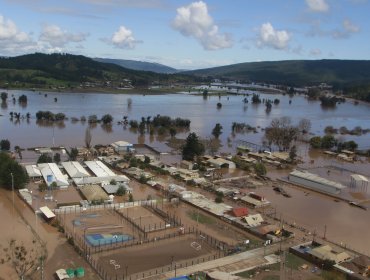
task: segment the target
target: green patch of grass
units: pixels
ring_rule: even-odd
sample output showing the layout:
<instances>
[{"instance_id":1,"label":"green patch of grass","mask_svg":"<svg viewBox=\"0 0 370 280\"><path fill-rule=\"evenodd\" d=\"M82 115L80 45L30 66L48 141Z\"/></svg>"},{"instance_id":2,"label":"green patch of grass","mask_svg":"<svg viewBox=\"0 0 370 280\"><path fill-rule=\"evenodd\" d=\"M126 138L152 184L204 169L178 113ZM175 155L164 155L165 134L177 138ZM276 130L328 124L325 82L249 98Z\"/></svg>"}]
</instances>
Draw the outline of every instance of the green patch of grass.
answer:
<instances>
[{"instance_id":1,"label":"green patch of grass","mask_svg":"<svg viewBox=\"0 0 370 280\"><path fill-rule=\"evenodd\" d=\"M294 270L298 270L303 264L307 264L307 261L293 254L289 253L287 253L286 256L286 267Z\"/></svg>"},{"instance_id":2,"label":"green patch of grass","mask_svg":"<svg viewBox=\"0 0 370 280\"><path fill-rule=\"evenodd\" d=\"M205 215L199 211L188 211L187 213L188 217L189 217L193 220L199 222L197 223L209 225L215 224L215 219L206 215Z\"/></svg>"}]
</instances>

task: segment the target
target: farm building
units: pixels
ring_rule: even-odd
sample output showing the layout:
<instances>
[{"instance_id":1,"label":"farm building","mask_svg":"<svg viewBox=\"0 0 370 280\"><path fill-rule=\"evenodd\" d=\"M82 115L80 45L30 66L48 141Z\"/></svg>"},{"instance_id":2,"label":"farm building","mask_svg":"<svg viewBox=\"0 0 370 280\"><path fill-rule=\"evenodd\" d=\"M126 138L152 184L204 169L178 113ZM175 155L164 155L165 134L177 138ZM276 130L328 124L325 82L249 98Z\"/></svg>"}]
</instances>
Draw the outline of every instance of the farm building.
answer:
<instances>
[{"instance_id":1,"label":"farm building","mask_svg":"<svg viewBox=\"0 0 370 280\"><path fill-rule=\"evenodd\" d=\"M114 180L118 183L120 182L127 183L131 180L126 176L124 175L114 175L116 176L97 177L86 177L72 178L74 182L77 186L93 184L100 184L105 185L109 184L112 180Z\"/></svg>"},{"instance_id":2,"label":"farm building","mask_svg":"<svg viewBox=\"0 0 370 280\"><path fill-rule=\"evenodd\" d=\"M131 152L135 151L133 144L130 143L125 141L118 141L111 144L111 145L115 151L115 152L120 153Z\"/></svg>"},{"instance_id":3,"label":"farm building","mask_svg":"<svg viewBox=\"0 0 370 280\"><path fill-rule=\"evenodd\" d=\"M100 186L96 185L86 185L79 188L84 197L85 197L89 202L90 203L94 201L109 201L109 197L103 190Z\"/></svg>"},{"instance_id":4,"label":"farm building","mask_svg":"<svg viewBox=\"0 0 370 280\"><path fill-rule=\"evenodd\" d=\"M262 224L264 221L261 215L262 214L256 214L252 215L248 215L247 217L244 217L245 224L246 222L249 227L256 227Z\"/></svg>"},{"instance_id":5,"label":"farm building","mask_svg":"<svg viewBox=\"0 0 370 280\"><path fill-rule=\"evenodd\" d=\"M236 167L235 163L231 161L218 157L212 157L207 160L207 162L208 164L216 168L224 168L235 169Z\"/></svg>"},{"instance_id":6,"label":"farm building","mask_svg":"<svg viewBox=\"0 0 370 280\"><path fill-rule=\"evenodd\" d=\"M125 183L122 183L113 185L112 184L104 185L102 187L106 192L108 194L116 194L119 188L122 186L125 191L126 194L128 194L132 193L132 188L130 187Z\"/></svg>"},{"instance_id":7,"label":"farm building","mask_svg":"<svg viewBox=\"0 0 370 280\"><path fill-rule=\"evenodd\" d=\"M90 175L82 166L79 162L75 161L72 161L68 162L62 162L62 165L70 177L73 178L89 177Z\"/></svg>"},{"instance_id":8,"label":"farm building","mask_svg":"<svg viewBox=\"0 0 370 280\"><path fill-rule=\"evenodd\" d=\"M266 200L264 197L257 194L251 192L243 197L242 197L239 199L249 205L253 206L255 208L264 207L270 204L270 201Z\"/></svg>"},{"instance_id":9,"label":"farm building","mask_svg":"<svg viewBox=\"0 0 370 280\"><path fill-rule=\"evenodd\" d=\"M28 176L31 178L41 178L42 176L42 174L39 168L35 165L27 165L25 166Z\"/></svg>"},{"instance_id":10,"label":"farm building","mask_svg":"<svg viewBox=\"0 0 370 280\"><path fill-rule=\"evenodd\" d=\"M304 171L295 170L290 173L289 177L289 181L298 185L317 191L330 194L338 194L342 191L341 190L345 188L343 185L326 179L314 174Z\"/></svg>"},{"instance_id":11,"label":"farm building","mask_svg":"<svg viewBox=\"0 0 370 280\"><path fill-rule=\"evenodd\" d=\"M44 216L47 220L50 220L56 217L56 215L46 206L42 206L44 207L40 207L39 209Z\"/></svg>"},{"instance_id":12,"label":"farm building","mask_svg":"<svg viewBox=\"0 0 370 280\"><path fill-rule=\"evenodd\" d=\"M357 174L354 174L350 176L351 178L350 183L350 187L356 189L357 191L368 192L368 187L369 181L365 176Z\"/></svg>"},{"instance_id":13,"label":"farm building","mask_svg":"<svg viewBox=\"0 0 370 280\"><path fill-rule=\"evenodd\" d=\"M55 163L44 163L42 164L38 164L38 168L39 168L45 181L48 186L55 182L59 188L66 188L70 185L69 184L67 177L69 176L63 174Z\"/></svg>"},{"instance_id":14,"label":"farm building","mask_svg":"<svg viewBox=\"0 0 370 280\"><path fill-rule=\"evenodd\" d=\"M312 257L319 261L328 260L334 261L336 264L339 263L349 260L351 257L347 252L343 251L337 251L333 249L330 245L323 245L312 249L309 253Z\"/></svg>"},{"instance_id":15,"label":"farm building","mask_svg":"<svg viewBox=\"0 0 370 280\"><path fill-rule=\"evenodd\" d=\"M116 174L105 165L105 164L100 161L85 161L85 163L90 170L98 177L102 177L115 176Z\"/></svg>"}]
</instances>

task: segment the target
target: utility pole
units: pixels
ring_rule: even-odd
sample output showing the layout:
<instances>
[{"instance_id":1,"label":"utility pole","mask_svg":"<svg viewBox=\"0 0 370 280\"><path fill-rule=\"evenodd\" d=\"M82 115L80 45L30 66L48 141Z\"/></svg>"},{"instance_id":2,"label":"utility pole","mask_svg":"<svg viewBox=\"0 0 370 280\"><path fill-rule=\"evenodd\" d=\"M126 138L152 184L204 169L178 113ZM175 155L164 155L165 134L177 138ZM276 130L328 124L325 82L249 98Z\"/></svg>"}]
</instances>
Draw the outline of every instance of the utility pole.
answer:
<instances>
[{"instance_id":1,"label":"utility pole","mask_svg":"<svg viewBox=\"0 0 370 280\"><path fill-rule=\"evenodd\" d=\"M324 230L324 234L323 238L325 241L326 237L327 225L325 224Z\"/></svg>"},{"instance_id":2,"label":"utility pole","mask_svg":"<svg viewBox=\"0 0 370 280\"><path fill-rule=\"evenodd\" d=\"M11 177L12 194L12 198L13 210L13 220L14 218L14 213L15 209L14 206L15 208L14 203L14 180L13 173L10 173Z\"/></svg>"}]
</instances>

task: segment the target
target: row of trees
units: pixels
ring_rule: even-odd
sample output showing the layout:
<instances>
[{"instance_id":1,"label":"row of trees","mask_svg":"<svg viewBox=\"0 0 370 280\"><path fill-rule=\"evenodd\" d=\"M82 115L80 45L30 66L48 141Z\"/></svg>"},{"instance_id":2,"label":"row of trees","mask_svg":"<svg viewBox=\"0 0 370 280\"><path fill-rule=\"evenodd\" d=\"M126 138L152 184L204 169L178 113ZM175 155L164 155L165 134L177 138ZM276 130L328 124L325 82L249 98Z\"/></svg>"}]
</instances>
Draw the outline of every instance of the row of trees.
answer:
<instances>
[{"instance_id":1,"label":"row of trees","mask_svg":"<svg viewBox=\"0 0 370 280\"><path fill-rule=\"evenodd\" d=\"M337 147L337 150L340 151L344 149L350 150L353 151L357 149L358 145L355 141L350 140L352 141L339 142L334 136L329 134L322 137L318 136L312 137L310 140L310 144L312 148L333 149L331 148Z\"/></svg>"},{"instance_id":2,"label":"row of trees","mask_svg":"<svg viewBox=\"0 0 370 280\"><path fill-rule=\"evenodd\" d=\"M59 113L55 114L49 111L38 111L36 114L36 118L38 121L42 120L49 121L61 121L65 120L66 117L64 113Z\"/></svg>"},{"instance_id":3,"label":"row of trees","mask_svg":"<svg viewBox=\"0 0 370 280\"><path fill-rule=\"evenodd\" d=\"M24 95L19 96L18 98L18 102L21 103L27 103L28 100L26 95L22 94ZM2 101L2 102L6 102L8 97L8 93L6 92L1 92L0 96ZM14 96L13 98L13 102L17 101L16 100Z\"/></svg>"},{"instance_id":4,"label":"row of trees","mask_svg":"<svg viewBox=\"0 0 370 280\"><path fill-rule=\"evenodd\" d=\"M23 188L28 181L28 176L26 172L22 166L16 161L10 157L7 153L1 152L0 153L0 186L10 189L12 188L12 176L13 174L14 184L14 188L18 189Z\"/></svg>"}]
</instances>

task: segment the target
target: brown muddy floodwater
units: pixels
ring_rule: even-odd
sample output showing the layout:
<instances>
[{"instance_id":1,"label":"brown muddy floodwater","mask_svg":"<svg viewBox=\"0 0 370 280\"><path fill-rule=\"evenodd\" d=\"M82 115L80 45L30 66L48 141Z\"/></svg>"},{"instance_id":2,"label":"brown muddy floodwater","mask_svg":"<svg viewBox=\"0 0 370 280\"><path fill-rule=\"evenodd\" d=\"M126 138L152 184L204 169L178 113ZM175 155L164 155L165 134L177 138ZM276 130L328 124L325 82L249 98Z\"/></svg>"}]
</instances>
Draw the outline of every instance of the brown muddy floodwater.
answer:
<instances>
[{"instance_id":1,"label":"brown muddy floodwater","mask_svg":"<svg viewBox=\"0 0 370 280\"><path fill-rule=\"evenodd\" d=\"M234 151L240 140L260 143L264 133L262 129L269 125L272 119L285 116L291 117L293 123L297 123L302 118L310 119L312 123L311 133L322 135L325 127L331 125L336 128L346 126L349 130L359 125L364 129L370 128L370 105L361 103L355 106L352 101L340 104L334 109L325 109L321 107L319 101L309 101L303 96L295 96L291 98L286 95L261 93L261 98L280 99L280 105L274 105L270 113L266 113L264 104L255 105L250 103L244 104L244 96L211 96L205 99L200 95L178 94L149 95L135 94L66 93L48 93L46 98L43 93L28 91L8 90L9 99L0 106L0 139L6 138L10 140L13 147L17 145L23 148L46 146L53 146L53 137L55 146L75 147L84 145L84 136L88 123L72 122L71 118L84 116L95 115L100 118L105 114L111 114L114 118L114 124L110 127L105 127L99 124L91 128L92 144L109 144L118 140L124 140L134 143L148 143L163 150L169 150L164 142L168 137L149 136L148 134L141 136L136 132L117 124L125 115L130 120L141 120L141 117L154 116L158 114L173 117L187 118L191 120L191 129L203 138L210 137L212 130L216 123L220 123L223 127L223 132L220 138L222 146L221 151ZM49 111L56 113L63 113L70 119L54 125L37 124L35 115L38 110ZM231 134L231 126L233 122L242 122L258 128L257 133ZM370 134L359 136L340 136L341 140L355 140L362 149L370 148ZM28 112L32 115L30 120L10 121L9 112L19 112L25 116ZM29 98L26 106L11 102L13 94L16 99L23 93ZM185 138L189 132L183 132L177 134L177 138ZM217 102L222 102L222 109L217 109ZM132 105L127 107L129 97L132 101ZM53 98L58 98L56 103ZM293 104L288 104L291 99Z\"/></svg>"},{"instance_id":2,"label":"brown muddy floodwater","mask_svg":"<svg viewBox=\"0 0 370 280\"><path fill-rule=\"evenodd\" d=\"M323 237L326 225L326 238L339 244L342 243L348 247L370 255L369 223L370 219L370 212L354 207L343 201L337 202L332 198L295 187L285 187L285 189L292 197L288 198L276 193L272 188L267 188L259 189L258 192L266 196L267 199L271 201L277 213L277 218L281 218L291 224L295 223L309 230L313 233L315 230L319 237Z\"/></svg>"}]
</instances>

